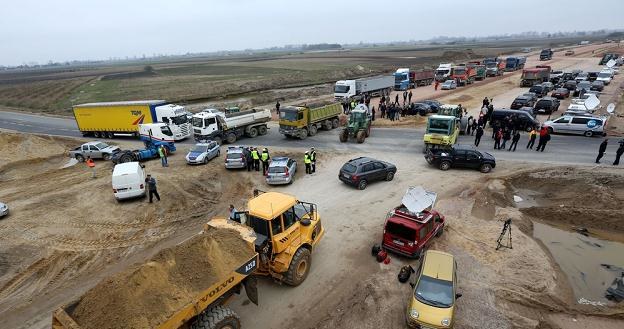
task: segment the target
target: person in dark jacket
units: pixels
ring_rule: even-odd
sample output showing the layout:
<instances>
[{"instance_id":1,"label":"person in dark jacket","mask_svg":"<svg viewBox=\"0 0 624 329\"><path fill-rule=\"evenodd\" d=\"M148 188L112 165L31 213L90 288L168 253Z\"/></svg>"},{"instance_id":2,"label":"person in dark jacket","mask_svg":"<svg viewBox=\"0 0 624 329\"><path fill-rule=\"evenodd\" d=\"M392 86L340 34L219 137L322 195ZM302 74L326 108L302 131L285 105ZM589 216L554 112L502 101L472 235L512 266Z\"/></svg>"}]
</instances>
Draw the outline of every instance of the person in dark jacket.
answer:
<instances>
[{"instance_id":1,"label":"person in dark jacket","mask_svg":"<svg viewBox=\"0 0 624 329\"><path fill-rule=\"evenodd\" d=\"M147 186L149 195L149 203L152 203L153 199L153 196L157 196L156 197L159 202L161 200L157 190L156 181L149 173L146 177L145 182Z\"/></svg>"},{"instance_id":2,"label":"person in dark jacket","mask_svg":"<svg viewBox=\"0 0 624 329\"><path fill-rule=\"evenodd\" d=\"M599 164L600 163L600 159L603 157L607 147L608 143L608 139L606 138L605 138L599 147L599 152L597 157L595 161L595 163Z\"/></svg>"},{"instance_id":3,"label":"person in dark jacket","mask_svg":"<svg viewBox=\"0 0 624 329\"><path fill-rule=\"evenodd\" d=\"M503 134L502 129L498 128L495 133L494 139L495 141L494 145L494 149L500 149L501 144L500 143L503 136Z\"/></svg>"},{"instance_id":4,"label":"person in dark jacket","mask_svg":"<svg viewBox=\"0 0 624 329\"><path fill-rule=\"evenodd\" d=\"M473 119L472 124L472 129L470 134L473 135L474 135L475 132L478 125L477 122L478 121Z\"/></svg>"},{"instance_id":5,"label":"person in dark jacket","mask_svg":"<svg viewBox=\"0 0 624 329\"><path fill-rule=\"evenodd\" d=\"M489 104L489 99L486 97L485 96L482 102L482 108L486 107L487 108Z\"/></svg>"},{"instance_id":6,"label":"person in dark jacket","mask_svg":"<svg viewBox=\"0 0 624 329\"><path fill-rule=\"evenodd\" d=\"M492 139L495 139L495 136L499 129L499 121L493 121L492 123L491 121L492 131Z\"/></svg>"},{"instance_id":7,"label":"person in dark jacket","mask_svg":"<svg viewBox=\"0 0 624 329\"><path fill-rule=\"evenodd\" d=\"M471 130L473 126L474 119L473 116L469 116L467 120L466 135L471 135Z\"/></svg>"},{"instance_id":8,"label":"person in dark jacket","mask_svg":"<svg viewBox=\"0 0 624 329\"><path fill-rule=\"evenodd\" d=\"M503 133L503 142L500 148L505 150L507 141L511 140L511 130L509 129L505 129Z\"/></svg>"},{"instance_id":9,"label":"person in dark jacket","mask_svg":"<svg viewBox=\"0 0 624 329\"><path fill-rule=\"evenodd\" d=\"M251 152L251 147L246 147L244 153L245 158L246 162L247 170L251 172L254 167L254 161Z\"/></svg>"},{"instance_id":10,"label":"person in dark jacket","mask_svg":"<svg viewBox=\"0 0 624 329\"><path fill-rule=\"evenodd\" d=\"M616 152L616 157L614 162L613 165L619 165L620 157L621 159L622 154L624 154L624 140L620 140L619 143L620 145Z\"/></svg>"},{"instance_id":11,"label":"person in dark jacket","mask_svg":"<svg viewBox=\"0 0 624 329\"><path fill-rule=\"evenodd\" d=\"M483 126L477 126L476 131L475 140L474 145L478 147L482 136L484 131L482 127Z\"/></svg>"},{"instance_id":12,"label":"person in dark jacket","mask_svg":"<svg viewBox=\"0 0 624 329\"><path fill-rule=\"evenodd\" d=\"M520 132L517 130L516 130L512 138L512 142L510 146L508 151L512 151L512 146L513 148L513 152L515 152L517 145L520 139Z\"/></svg>"}]
</instances>

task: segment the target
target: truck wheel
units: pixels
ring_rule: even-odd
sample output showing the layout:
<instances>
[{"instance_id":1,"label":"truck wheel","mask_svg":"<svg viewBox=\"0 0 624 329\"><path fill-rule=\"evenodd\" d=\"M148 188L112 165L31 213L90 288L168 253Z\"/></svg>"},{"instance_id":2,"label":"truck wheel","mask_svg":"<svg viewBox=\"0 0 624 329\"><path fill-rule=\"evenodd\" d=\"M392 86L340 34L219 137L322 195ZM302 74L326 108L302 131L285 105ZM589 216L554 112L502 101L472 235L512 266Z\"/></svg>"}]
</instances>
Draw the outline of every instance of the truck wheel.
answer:
<instances>
[{"instance_id":1,"label":"truck wheel","mask_svg":"<svg viewBox=\"0 0 624 329\"><path fill-rule=\"evenodd\" d=\"M94 138L100 138L100 132L96 131L94 132L93 133Z\"/></svg>"},{"instance_id":2,"label":"truck wheel","mask_svg":"<svg viewBox=\"0 0 624 329\"><path fill-rule=\"evenodd\" d=\"M490 172L492 168L491 164L485 163L487 164L482 164L480 168L480 171L483 173L488 173Z\"/></svg>"},{"instance_id":3,"label":"truck wheel","mask_svg":"<svg viewBox=\"0 0 624 329\"><path fill-rule=\"evenodd\" d=\"M247 137L254 138L258 136L258 129L254 127L252 127L250 128L249 129L247 134L249 136Z\"/></svg>"},{"instance_id":4,"label":"truck wheel","mask_svg":"<svg viewBox=\"0 0 624 329\"><path fill-rule=\"evenodd\" d=\"M308 134L308 133L307 129L303 128L305 129L301 129L298 135L299 139L303 140L307 138Z\"/></svg>"},{"instance_id":5,"label":"truck wheel","mask_svg":"<svg viewBox=\"0 0 624 329\"><path fill-rule=\"evenodd\" d=\"M135 159L134 158L131 154L127 153L123 155L119 158L119 163L124 163L131 162Z\"/></svg>"},{"instance_id":6,"label":"truck wheel","mask_svg":"<svg viewBox=\"0 0 624 329\"><path fill-rule=\"evenodd\" d=\"M84 156L83 156L79 154L77 154L76 156L75 154L75 159L79 162L84 162L85 160Z\"/></svg>"},{"instance_id":7,"label":"truck wheel","mask_svg":"<svg viewBox=\"0 0 624 329\"><path fill-rule=\"evenodd\" d=\"M213 139L218 145L222 145L222 138L217 136L218 137L214 137Z\"/></svg>"},{"instance_id":8,"label":"truck wheel","mask_svg":"<svg viewBox=\"0 0 624 329\"><path fill-rule=\"evenodd\" d=\"M444 171L449 170L451 166L451 163L448 161L442 161L440 164L440 169Z\"/></svg>"},{"instance_id":9,"label":"truck wheel","mask_svg":"<svg viewBox=\"0 0 624 329\"><path fill-rule=\"evenodd\" d=\"M358 132L356 138L357 143L363 143L365 141L366 135L365 131L361 130L359 131Z\"/></svg>"},{"instance_id":10,"label":"truck wheel","mask_svg":"<svg viewBox=\"0 0 624 329\"><path fill-rule=\"evenodd\" d=\"M323 129L326 130L331 130L332 128L332 122L329 120L325 120L323 123Z\"/></svg>"},{"instance_id":11,"label":"truck wheel","mask_svg":"<svg viewBox=\"0 0 624 329\"><path fill-rule=\"evenodd\" d=\"M316 125L311 125L309 128L309 136L313 136L316 135L318 129L317 129Z\"/></svg>"},{"instance_id":12,"label":"truck wheel","mask_svg":"<svg viewBox=\"0 0 624 329\"><path fill-rule=\"evenodd\" d=\"M348 130L346 129L342 130L342 131L339 136L340 142L347 142L348 138Z\"/></svg>"},{"instance_id":13,"label":"truck wheel","mask_svg":"<svg viewBox=\"0 0 624 329\"><path fill-rule=\"evenodd\" d=\"M258 127L258 134L262 136L262 135L266 135L267 133L267 127L264 125L262 125Z\"/></svg>"},{"instance_id":14,"label":"truck wheel","mask_svg":"<svg viewBox=\"0 0 624 329\"><path fill-rule=\"evenodd\" d=\"M339 120L336 118L332 120L332 129L338 128L339 126Z\"/></svg>"},{"instance_id":15,"label":"truck wheel","mask_svg":"<svg viewBox=\"0 0 624 329\"><path fill-rule=\"evenodd\" d=\"M366 130L366 136L367 138L370 137L371 129L371 124L369 124L368 128Z\"/></svg>"},{"instance_id":16,"label":"truck wheel","mask_svg":"<svg viewBox=\"0 0 624 329\"><path fill-rule=\"evenodd\" d=\"M284 280L286 284L293 286L297 286L301 284L306 278L309 272L311 261L310 251L308 249L301 247L303 248L298 249L292 259Z\"/></svg>"},{"instance_id":17,"label":"truck wheel","mask_svg":"<svg viewBox=\"0 0 624 329\"><path fill-rule=\"evenodd\" d=\"M191 329L240 329L241 327L240 320L237 314L230 309L222 306L216 306L208 310L203 312L198 315L196 321L191 325Z\"/></svg>"},{"instance_id":18,"label":"truck wheel","mask_svg":"<svg viewBox=\"0 0 624 329\"><path fill-rule=\"evenodd\" d=\"M111 154L108 154L106 153L102 155L103 160L108 161L111 159Z\"/></svg>"},{"instance_id":19,"label":"truck wheel","mask_svg":"<svg viewBox=\"0 0 624 329\"><path fill-rule=\"evenodd\" d=\"M111 139L115 136L114 135L112 132L107 132L106 134L106 138Z\"/></svg>"},{"instance_id":20,"label":"truck wheel","mask_svg":"<svg viewBox=\"0 0 624 329\"><path fill-rule=\"evenodd\" d=\"M231 144L236 142L237 139L236 134L232 133L229 133L226 137L226 141Z\"/></svg>"}]
</instances>

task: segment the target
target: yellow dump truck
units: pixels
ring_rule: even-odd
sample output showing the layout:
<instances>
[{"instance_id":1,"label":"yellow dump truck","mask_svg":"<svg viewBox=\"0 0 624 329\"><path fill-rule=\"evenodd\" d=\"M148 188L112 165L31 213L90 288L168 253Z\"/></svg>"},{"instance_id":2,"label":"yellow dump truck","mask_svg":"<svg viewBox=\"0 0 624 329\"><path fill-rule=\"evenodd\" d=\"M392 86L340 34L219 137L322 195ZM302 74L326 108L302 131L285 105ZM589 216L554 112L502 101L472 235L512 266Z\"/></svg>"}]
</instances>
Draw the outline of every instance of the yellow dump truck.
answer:
<instances>
[{"instance_id":1,"label":"yellow dump truck","mask_svg":"<svg viewBox=\"0 0 624 329\"><path fill-rule=\"evenodd\" d=\"M201 234L173 248L166 249L140 267L127 270L103 281L77 300L55 311L52 317L52 329L106 329L124 327L139 329L241 329L239 317L225 305L234 294L239 294L244 289L249 299L257 305L258 299L256 275L270 276L289 285L296 286L302 283L310 272L311 254L323 236L324 230L315 204L302 202L292 196L275 192L264 192L256 190L253 198L248 201L247 210L235 214L235 221L223 218L214 218L206 224ZM187 300L178 296L180 291L190 290L197 291ZM160 278L160 286L152 282L142 284L143 278ZM194 258L199 265L203 263L211 269L183 263ZM142 304L148 304L150 313L141 310ZM207 278L218 278L214 280L201 277L208 272L213 273ZM196 269L197 273L188 273L190 269ZM222 241L235 241L228 245ZM222 273L215 273L216 269L221 269ZM195 249L189 248L196 245L200 247ZM116 316L108 316L108 311Z\"/></svg>"},{"instance_id":2,"label":"yellow dump truck","mask_svg":"<svg viewBox=\"0 0 624 329\"><path fill-rule=\"evenodd\" d=\"M319 129L329 130L339 127L339 116L342 111L342 104L338 103L312 108L305 106L289 106L281 108L279 122L280 125L279 132L288 137L304 139L308 136L314 136Z\"/></svg>"}]
</instances>

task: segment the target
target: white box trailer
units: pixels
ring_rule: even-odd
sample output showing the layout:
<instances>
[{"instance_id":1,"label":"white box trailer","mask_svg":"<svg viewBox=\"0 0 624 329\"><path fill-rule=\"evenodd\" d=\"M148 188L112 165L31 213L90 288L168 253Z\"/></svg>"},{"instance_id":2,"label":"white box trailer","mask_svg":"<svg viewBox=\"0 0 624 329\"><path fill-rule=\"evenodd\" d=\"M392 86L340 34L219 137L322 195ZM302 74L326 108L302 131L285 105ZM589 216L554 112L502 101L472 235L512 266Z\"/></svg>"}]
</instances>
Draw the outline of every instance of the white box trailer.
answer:
<instances>
[{"instance_id":1,"label":"white box trailer","mask_svg":"<svg viewBox=\"0 0 624 329\"><path fill-rule=\"evenodd\" d=\"M394 76L378 76L374 77L362 78L354 80L338 80L335 85L334 95L336 99L347 99L356 96L367 94L371 96L385 95L389 95L394 86Z\"/></svg>"},{"instance_id":2,"label":"white box trailer","mask_svg":"<svg viewBox=\"0 0 624 329\"><path fill-rule=\"evenodd\" d=\"M223 115L207 112L201 112L194 114L192 119L194 138L199 141L208 140L214 140L220 143L223 141L230 143L234 143L238 139L244 135L252 138L261 135L265 135L268 130L266 123L271 120L271 113L269 109L253 109L235 113Z\"/></svg>"}]
</instances>

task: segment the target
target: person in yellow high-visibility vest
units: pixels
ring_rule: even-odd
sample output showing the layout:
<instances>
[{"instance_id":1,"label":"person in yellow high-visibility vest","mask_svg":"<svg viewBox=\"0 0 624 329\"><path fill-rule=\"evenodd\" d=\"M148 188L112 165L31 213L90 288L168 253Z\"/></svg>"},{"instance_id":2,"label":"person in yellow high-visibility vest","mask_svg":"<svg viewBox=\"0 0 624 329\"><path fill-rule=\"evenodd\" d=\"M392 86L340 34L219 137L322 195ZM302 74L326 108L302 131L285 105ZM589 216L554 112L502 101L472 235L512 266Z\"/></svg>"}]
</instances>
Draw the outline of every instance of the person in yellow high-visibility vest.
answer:
<instances>
[{"instance_id":1,"label":"person in yellow high-visibility vest","mask_svg":"<svg viewBox=\"0 0 624 329\"><path fill-rule=\"evenodd\" d=\"M260 157L257 148L254 147L251 153L253 159L254 167L255 171L259 171L259 165Z\"/></svg>"},{"instance_id":2,"label":"person in yellow high-visibility vest","mask_svg":"<svg viewBox=\"0 0 624 329\"><path fill-rule=\"evenodd\" d=\"M262 165L263 175L267 175L269 164L270 157L267 148L264 148L262 152L261 157Z\"/></svg>"},{"instance_id":3,"label":"person in yellow high-visibility vest","mask_svg":"<svg viewBox=\"0 0 624 329\"><path fill-rule=\"evenodd\" d=\"M314 173L315 173L316 165L316 153L314 147L311 147L311 149L309 152L309 157L311 161L311 172Z\"/></svg>"},{"instance_id":4,"label":"person in yellow high-visibility vest","mask_svg":"<svg viewBox=\"0 0 624 329\"><path fill-rule=\"evenodd\" d=\"M310 157L309 152L306 151L304 155L304 162L305 166L306 174L312 174L311 164L312 162Z\"/></svg>"}]
</instances>

